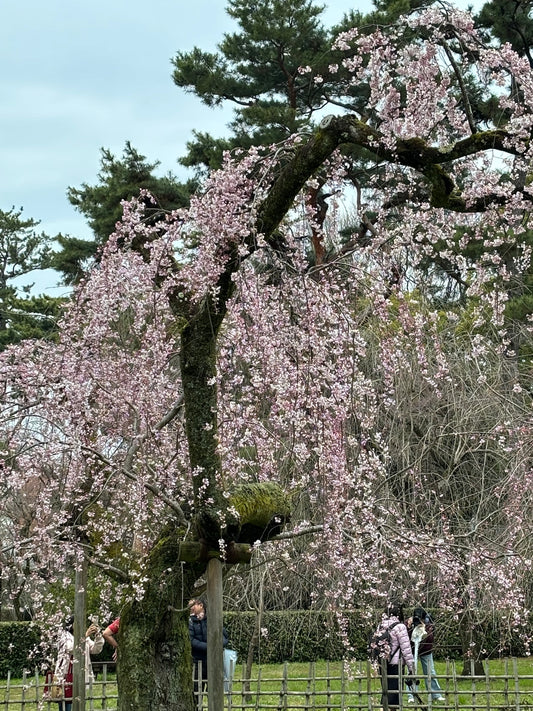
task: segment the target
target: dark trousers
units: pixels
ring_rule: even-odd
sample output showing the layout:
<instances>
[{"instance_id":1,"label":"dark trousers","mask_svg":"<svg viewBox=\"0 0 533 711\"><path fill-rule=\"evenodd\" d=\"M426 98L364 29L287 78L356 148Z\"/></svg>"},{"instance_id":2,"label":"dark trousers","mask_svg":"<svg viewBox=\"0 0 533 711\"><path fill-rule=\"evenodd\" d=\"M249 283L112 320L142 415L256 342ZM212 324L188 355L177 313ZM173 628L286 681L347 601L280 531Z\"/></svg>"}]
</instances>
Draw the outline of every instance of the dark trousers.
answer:
<instances>
[{"instance_id":1,"label":"dark trousers","mask_svg":"<svg viewBox=\"0 0 533 711\"><path fill-rule=\"evenodd\" d=\"M386 675L382 675L382 706L385 707L385 698L386 700L388 709L397 709L399 706L399 665L387 663L386 671Z\"/></svg>"}]
</instances>

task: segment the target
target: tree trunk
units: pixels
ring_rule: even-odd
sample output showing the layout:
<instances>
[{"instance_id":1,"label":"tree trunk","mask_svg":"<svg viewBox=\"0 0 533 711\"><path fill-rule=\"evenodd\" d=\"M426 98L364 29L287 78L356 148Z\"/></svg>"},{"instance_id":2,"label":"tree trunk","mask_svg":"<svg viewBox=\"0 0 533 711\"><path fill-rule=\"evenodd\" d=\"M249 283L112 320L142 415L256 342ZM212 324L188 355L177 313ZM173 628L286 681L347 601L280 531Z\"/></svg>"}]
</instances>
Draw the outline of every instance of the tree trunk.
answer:
<instances>
[{"instance_id":1,"label":"tree trunk","mask_svg":"<svg viewBox=\"0 0 533 711\"><path fill-rule=\"evenodd\" d=\"M179 561L179 537L177 532L161 538L150 555L147 570L142 573L146 580L144 597L129 604L122 613L118 638L118 650L117 669L119 694L118 711L193 711L192 661L188 625L189 614L187 604L192 592L194 583L202 570L197 566Z\"/></svg>"},{"instance_id":2,"label":"tree trunk","mask_svg":"<svg viewBox=\"0 0 533 711\"><path fill-rule=\"evenodd\" d=\"M253 664L255 650L259 645L263 615L264 605L264 579L262 578L260 583L259 598L259 602L256 611L256 616L254 624L254 629L249 644L246 665L246 680L243 686L243 696L251 696L250 682Z\"/></svg>"},{"instance_id":3,"label":"tree trunk","mask_svg":"<svg viewBox=\"0 0 533 711\"><path fill-rule=\"evenodd\" d=\"M471 622L466 619L461 627L460 635L463 658L463 667L461 675L466 677L473 676L481 676L485 675L485 671L482 659L480 659L480 654L481 644L480 633L476 633L476 626Z\"/></svg>"}]
</instances>

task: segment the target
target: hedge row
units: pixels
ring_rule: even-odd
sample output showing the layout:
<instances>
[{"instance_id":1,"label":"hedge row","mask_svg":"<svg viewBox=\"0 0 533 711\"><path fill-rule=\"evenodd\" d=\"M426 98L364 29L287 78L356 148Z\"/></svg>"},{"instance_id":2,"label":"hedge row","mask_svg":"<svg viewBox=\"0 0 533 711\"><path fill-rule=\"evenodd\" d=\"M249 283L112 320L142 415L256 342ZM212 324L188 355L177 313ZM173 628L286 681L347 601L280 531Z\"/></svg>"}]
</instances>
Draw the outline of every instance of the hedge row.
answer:
<instances>
[{"instance_id":1,"label":"hedge row","mask_svg":"<svg viewBox=\"0 0 533 711\"><path fill-rule=\"evenodd\" d=\"M285 612L265 612L261 624L262 631L254 653L254 661L264 663L280 663L286 660L298 661L337 660L346 657L346 646L340 634L337 619L333 613L311 611ZM502 646L501 623L494 617L478 631L478 641L484 657L514 656L523 657L529 652L517 635L508 643ZM434 657L438 659L457 659L462 657L459 625L452 615L438 612L434 614L436 626ZM240 660L246 659L255 623L255 614L250 612L230 612L225 614L225 625L229 635L231 645L238 651ZM353 612L348 615L346 629L351 655L358 659L366 659L368 643L375 627L364 621L359 613Z\"/></svg>"},{"instance_id":2,"label":"hedge row","mask_svg":"<svg viewBox=\"0 0 533 711\"><path fill-rule=\"evenodd\" d=\"M325 612L303 611L264 612L261 624L261 632L254 653L254 661L265 664L282 662L286 660L304 662L320 660L338 660L346 657L346 647L340 634L337 620L333 614ZM23 668L32 669L45 661L42 654L36 653L40 637L38 626L25 622L2 622L0 626L0 678L6 678L8 670L15 676L21 676ZM246 659L256 620L254 612L227 612L224 619L232 647L237 650L241 661ZM437 622L434 654L436 658L459 658L461 653L458 623L450 616L438 613L434 615ZM505 647L500 646L500 624L494 618L480 633L485 657L509 656L525 656L527 651L518 637ZM348 615L347 624L348 641L356 658L364 659L372 629L356 611ZM111 659L112 649L106 644L103 652L97 659L102 661Z\"/></svg>"},{"instance_id":3,"label":"hedge row","mask_svg":"<svg viewBox=\"0 0 533 711\"><path fill-rule=\"evenodd\" d=\"M40 640L40 632L38 627L28 622L0 622L0 678L6 678L8 672L17 677L21 677L23 669L33 669L44 661L42 654L35 653Z\"/></svg>"}]
</instances>

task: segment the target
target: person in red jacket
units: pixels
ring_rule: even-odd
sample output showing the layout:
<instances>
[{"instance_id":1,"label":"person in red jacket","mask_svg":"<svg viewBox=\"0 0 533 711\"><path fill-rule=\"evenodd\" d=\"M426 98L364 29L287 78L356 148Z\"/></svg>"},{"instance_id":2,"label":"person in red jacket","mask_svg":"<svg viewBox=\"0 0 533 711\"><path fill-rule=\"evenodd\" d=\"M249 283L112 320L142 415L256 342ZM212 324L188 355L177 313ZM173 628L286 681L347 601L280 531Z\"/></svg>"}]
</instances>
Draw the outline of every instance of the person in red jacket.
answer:
<instances>
[{"instance_id":1,"label":"person in red jacket","mask_svg":"<svg viewBox=\"0 0 533 711\"><path fill-rule=\"evenodd\" d=\"M116 637L118 633L120 625L120 617L112 621L105 629L102 634L104 638L114 649L113 657L113 661L117 661L117 655L118 643Z\"/></svg>"},{"instance_id":2,"label":"person in red jacket","mask_svg":"<svg viewBox=\"0 0 533 711\"><path fill-rule=\"evenodd\" d=\"M406 666L410 675L414 676L414 660L409 635L404 620L403 608L402 604L390 603L382 617L379 629L390 628L391 647L390 654L386 667L386 676L382 675L382 686L383 692L382 705L386 696L388 703L388 709L397 709L400 705L400 666Z\"/></svg>"}]
</instances>

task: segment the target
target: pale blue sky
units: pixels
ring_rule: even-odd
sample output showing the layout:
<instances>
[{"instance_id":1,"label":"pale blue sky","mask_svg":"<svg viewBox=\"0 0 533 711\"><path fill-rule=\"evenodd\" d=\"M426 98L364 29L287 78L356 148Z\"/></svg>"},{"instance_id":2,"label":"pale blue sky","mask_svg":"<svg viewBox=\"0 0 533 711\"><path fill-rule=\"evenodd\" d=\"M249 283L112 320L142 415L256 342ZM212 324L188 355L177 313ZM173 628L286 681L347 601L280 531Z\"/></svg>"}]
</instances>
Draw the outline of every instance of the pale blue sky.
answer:
<instances>
[{"instance_id":1,"label":"pale blue sky","mask_svg":"<svg viewBox=\"0 0 533 711\"><path fill-rule=\"evenodd\" d=\"M226 13L224 0L73 0L0 0L0 209L24 207L24 215L41 221L40 229L52 235L60 232L86 238L91 236L83 217L75 211L66 198L67 187L96 182L102 146L120 155L127 140L150 160L161 160L160 174L170 171L186 176L175 160L182 154L194 128L219 136L230 117L230 111L211 110L173 85L171 59L178 50L186 51L196 46L213 51L224 33L237 28ZM325 0L324 25L332 26L351 8L367 11L372 7L371 0ZM53 282L45 281L42 289L49 289Z\"/></svg>"}]
</instances>

